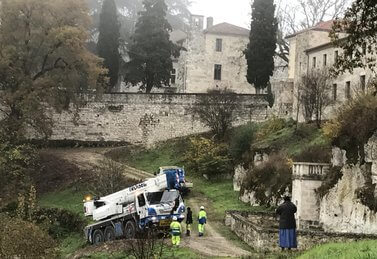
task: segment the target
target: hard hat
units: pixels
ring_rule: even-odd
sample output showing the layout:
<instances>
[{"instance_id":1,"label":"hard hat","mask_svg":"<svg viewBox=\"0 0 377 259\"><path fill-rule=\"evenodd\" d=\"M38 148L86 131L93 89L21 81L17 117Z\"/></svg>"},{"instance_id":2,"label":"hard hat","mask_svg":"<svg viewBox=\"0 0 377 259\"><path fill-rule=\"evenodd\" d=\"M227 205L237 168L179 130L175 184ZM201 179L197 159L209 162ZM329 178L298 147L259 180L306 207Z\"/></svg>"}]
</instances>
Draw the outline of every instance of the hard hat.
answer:
<instances>
[{"instance_id":1,"label":"hard hat","mask_svg":"<svg viewBox=\"0 0 377 259\"><path fill-rule=\"evenodd\" d=\"M172 220L175 221L177 221L177 217L175 216L173 216Z\"/></svg>"},{"instance_id":2,"label":"hard hat","mask_svg":"<svg viewBox=\"0 0 377 259\"><path fill-rule=\"evenodd\" d=\"M202 206L201 205L200 210L204 210L204 206Z\"/></svg>"}]
</instances>

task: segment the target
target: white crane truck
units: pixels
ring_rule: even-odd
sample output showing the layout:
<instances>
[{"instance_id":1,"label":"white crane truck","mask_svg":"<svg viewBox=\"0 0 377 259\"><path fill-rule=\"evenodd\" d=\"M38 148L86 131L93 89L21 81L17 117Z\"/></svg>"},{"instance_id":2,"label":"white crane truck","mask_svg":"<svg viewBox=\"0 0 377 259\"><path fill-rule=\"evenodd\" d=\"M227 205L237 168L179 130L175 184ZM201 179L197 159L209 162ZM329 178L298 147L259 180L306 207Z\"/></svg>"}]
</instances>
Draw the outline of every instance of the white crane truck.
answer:
<instances>
[{"instance_id":1,"label":"white crane truck","mask_svg":"<svg viewBox=\"0 0 377 259\"><path fill-rule=\"evenodd\" d=\"M96 223L86 226L84 231L87 241L92 244L96 244L118 238L125 238L130 239L134 238L137 232L154 227L161 229L168 228L173 216L177 216L180 220L184 219L185 206L179 190L179 186L176 175L164 174L147 180L146 181L107 196L92 199L87 197L84 201L84 210L85 216L91 216Z\"/></svg>"}]
</instances>

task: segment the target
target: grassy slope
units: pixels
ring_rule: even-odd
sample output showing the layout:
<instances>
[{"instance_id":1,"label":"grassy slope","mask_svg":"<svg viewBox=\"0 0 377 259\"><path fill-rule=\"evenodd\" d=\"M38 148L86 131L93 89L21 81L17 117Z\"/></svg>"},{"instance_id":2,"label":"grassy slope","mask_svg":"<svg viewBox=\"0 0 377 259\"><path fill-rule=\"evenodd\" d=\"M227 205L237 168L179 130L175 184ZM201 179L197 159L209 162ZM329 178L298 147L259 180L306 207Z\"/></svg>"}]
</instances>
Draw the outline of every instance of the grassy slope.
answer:
<instances>
[{"instance_id":1,"label":"grassy slope","mask_svg":"<svg viewBox=\"0 0 377 259\"><path fill-rule=\"evenodd\" d=\"M299 259L346 259L350 258L354 259L371 258L377 258L377 241L372 240L370 241L364 241L347 243L327 244L316 247L300 256Z\"/></svg>"},{"instance_id":2,"label":"grassy slope","mask_svg":"<svg viewBox=\"0 0 377 259\"><path fill-rule=\"evenodd\" d=\"M291 156L299 154L304 148L308 146L319 145L325 145L323 146L330 145L319 129L312 125L300 124L297 131L294 125L290 125L284 128L265 137L261 140L256 142L252 146L257 149L265 149L278 151L282 151L287 154Z\"/></svg>"}]
</instances>

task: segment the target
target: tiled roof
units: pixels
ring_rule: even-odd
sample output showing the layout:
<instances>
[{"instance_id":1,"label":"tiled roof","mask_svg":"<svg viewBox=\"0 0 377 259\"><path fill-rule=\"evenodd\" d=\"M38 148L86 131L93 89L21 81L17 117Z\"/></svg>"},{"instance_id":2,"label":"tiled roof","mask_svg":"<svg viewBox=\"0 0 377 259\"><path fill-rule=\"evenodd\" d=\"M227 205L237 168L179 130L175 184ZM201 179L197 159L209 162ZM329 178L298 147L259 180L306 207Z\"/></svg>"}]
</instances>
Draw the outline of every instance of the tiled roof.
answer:
<instances>
[{"instance_id":1,"label":"tiled roof","mask_svg":"<svg viewBox=\"0 0 377 259\"><path fill-rule=\"evenodd\" d=\"M238 26L227 23L221 23L216 25L215 25L205 30L204 33L217 34L233 35L244 36L249 36L249 30Z\"/></svg>"},{"instance_id":2,"label":"tiled roof","mask_svg":"<svg viewBox=\"0 0 377 259\"><path fill-rule=\"evenodd\" d=\"M287 36L286 38L291 38L297 36L299 34L312 30L317 31L321 31L330 32L332 29L333 23L334 25L334 20L329 20L331 21L321 22L320 22L316 25L310 28L305 29L295 33Z\"/></svg>"}]
</instances>

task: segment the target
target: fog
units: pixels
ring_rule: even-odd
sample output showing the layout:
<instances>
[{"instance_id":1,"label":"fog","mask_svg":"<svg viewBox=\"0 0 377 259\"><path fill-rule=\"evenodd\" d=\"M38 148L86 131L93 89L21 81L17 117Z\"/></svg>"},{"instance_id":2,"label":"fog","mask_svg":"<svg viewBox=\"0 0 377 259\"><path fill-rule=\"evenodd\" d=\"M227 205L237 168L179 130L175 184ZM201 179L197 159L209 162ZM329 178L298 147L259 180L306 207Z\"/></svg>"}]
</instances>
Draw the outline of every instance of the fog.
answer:
<instances>
[{"instance_id":1,"label":"fog","mask_svg":"<svg viewBox=\"0 0 377 259\"><path fill-rule=\"evenodd\" d=\"M250 24L250 17L251 9L250 0L193 0L192 4L190 8L191 13L195 14L204 15L205 17L212 16L214 19L214 24L226 22L243 27L249 28Z\"/></svg>"}]
</instances>

